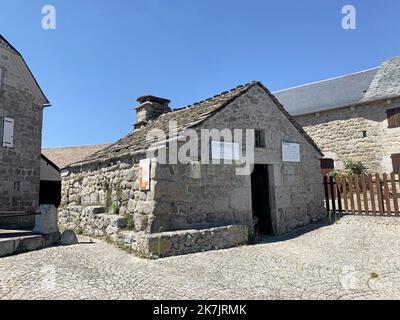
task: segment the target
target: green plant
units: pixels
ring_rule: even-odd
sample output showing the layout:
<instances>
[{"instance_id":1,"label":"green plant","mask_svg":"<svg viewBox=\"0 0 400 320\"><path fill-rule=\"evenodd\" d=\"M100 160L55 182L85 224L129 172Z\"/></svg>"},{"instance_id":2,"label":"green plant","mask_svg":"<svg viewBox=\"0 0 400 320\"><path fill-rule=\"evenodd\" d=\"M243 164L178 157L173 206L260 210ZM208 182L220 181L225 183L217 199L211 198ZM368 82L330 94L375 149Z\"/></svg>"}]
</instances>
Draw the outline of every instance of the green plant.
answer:
<instances>
[{"instance_id":1,"label":"green plant","mask_svg":"<svg viewBox=\"0 0 400 320\"><path fill-rule=\"evenodd\" d=\"M74 232L78 235L83 235L83 229L80 227L76 227L74 230Z\"/></svg>"},{"instance_id":2,"label":"green plant","mask_svg":"<svg viewBox=\"0 0 400 320\"><path fill-rule=\"evenodd\" d=\"M343 174L344 173L340 171L335 169L331 171L328 175L330 177L334 177L332 178L336 179L336 177L341 177Z\"/></svg>"},{"instance_id":3,"label":"green plant","mask_svg":"<svg viewBox=\"0 0 400 320\"><path fill-rule=\"evenodd\" d=\"M373 272L370 274L371 279L377 279L379 276L377 273Z\"/></svg>"},{"instance_id":4,"label":"green plant","mask_svg":"<svg viewBox=\"0 0 400 320\"><path fill-rule=\"evenodd\" d=\"M250 222L247 223L247 226L245 230L246 230L247 234L244 235L247 240L247 243L245 244L252 245L257 243L257 232L256 228L258 223L258 219L257 218L253 218Z\"/></svg>"},{"instance_id":5,"label":"green plant","mask_svg":"<svg viewBox=\"0 0 400 320\"><path fill-rule=\"evenodd\" d=\"M135 230L134 225L133 215L131 214L126 214L125 217L127 220L127 224L125 228L127 230L131 231Z\"/></svg>"},{"instance_id":6,"label":"green plant","mask_svg":"<svg viewBox=\"0 0 400 320\"><path fill-rule=\"evenodd\" d=\"M354 161L350 160L345 162L345 168L349 173L359 175L366 173L366 168L361 161Z\"/></svg>"},{"instance_id":7,"label":"green plant","mask_svg":"<svg viewBox=\"0 0 400 320\"><path fill-rule=\"evenodd\" d=\"M115 203L112 203L111 206L111 213L114 215L118 215L120 210L120 208L119 204Z\"/></svg>"}]
</instances>

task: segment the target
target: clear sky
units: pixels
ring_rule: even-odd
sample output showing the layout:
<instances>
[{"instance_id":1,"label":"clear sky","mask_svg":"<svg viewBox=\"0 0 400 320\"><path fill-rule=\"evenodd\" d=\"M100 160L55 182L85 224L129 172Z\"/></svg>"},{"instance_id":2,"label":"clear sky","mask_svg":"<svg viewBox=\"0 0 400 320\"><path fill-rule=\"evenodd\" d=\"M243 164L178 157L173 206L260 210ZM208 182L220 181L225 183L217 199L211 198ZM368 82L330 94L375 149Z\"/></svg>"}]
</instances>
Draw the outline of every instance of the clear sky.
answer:
<instances>
[{"instance_id":1,"label":"clear sky","mask_svg":"<svg viewBox=\"0 0 400 320\"><path fill-rule=\"evenodd\" d=\"M289 0L134 0L0 0L0 32L21 52L53 106L44 110L43 147L52 147L113 142L131 131L135 118L136 97L151 94L171 99L171 107L181 107L250 81L259 79L272 91L333 77L377 66L384 60L400 55L400 0L303 0L299 1ZM357 10L357 30L344 30L341 25L342 6L352 4ZM43 5L55 5L57 16L56 30L43 30L41 26Z\"/></svg>"}]
</instances>

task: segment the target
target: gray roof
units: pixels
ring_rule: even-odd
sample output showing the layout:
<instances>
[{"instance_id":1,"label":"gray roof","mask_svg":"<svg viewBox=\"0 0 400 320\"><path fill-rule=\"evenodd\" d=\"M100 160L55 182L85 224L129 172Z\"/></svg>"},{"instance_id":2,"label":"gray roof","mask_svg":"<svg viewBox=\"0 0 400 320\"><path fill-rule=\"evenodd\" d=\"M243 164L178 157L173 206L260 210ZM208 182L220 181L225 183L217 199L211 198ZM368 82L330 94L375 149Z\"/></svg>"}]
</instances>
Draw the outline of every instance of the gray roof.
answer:
<instances>
[{"instance_id":1,"label":"gray roof","mask_svg":"<svg viewBox=\"0 0 400 320\"><path fill-rule=\"evenodd\" d=\"M292 123L299 132L317 151L321 153L319 148L303 129L289 114L278 101L262 83L257 81L241 85L229 91L224 92L213 97L180 109L176 109L170 112L163 114L156 119L150 122L144 127L135 130L115 143L87 157L82 161L71 164L70 167L83 165L84 163L109 159L114 159L136 152L140 152L144 151L151 146L155 141L146 141L147 134L150 130L159 129L168 135L169 125L169 121L176 121L178 134L188 128L193 128L199 125L220 111L255 86L262 88L270 97L275 103L279 109Z\"/></svg>"},{"instance_id":2,"label":"gray roof","mask_svg":"<svg viewBox=\"0 0 400 320\"><path fill-rule=\"evenodd\" d=\"M334 109L384 99L392 98L400 96L400 57L384 61L380 67L379 67L335 78L304 85L275 92L273 93L290 114L295 116Z\"/></svg>"},{"instance_id":3,"label":"gray roof","mask_svg":"<svg viewBox=\"0 0 400 320\"><path fill-rule=\"evenodd\" d=\"M69 165L69 164L81 161L90 155L96 152L109 146L109 144L101 144L97 145L74 146L70 147L48 148L42 148L42 154L48 159L60 168L63 168Z\"/></svg>"}]
</instances>

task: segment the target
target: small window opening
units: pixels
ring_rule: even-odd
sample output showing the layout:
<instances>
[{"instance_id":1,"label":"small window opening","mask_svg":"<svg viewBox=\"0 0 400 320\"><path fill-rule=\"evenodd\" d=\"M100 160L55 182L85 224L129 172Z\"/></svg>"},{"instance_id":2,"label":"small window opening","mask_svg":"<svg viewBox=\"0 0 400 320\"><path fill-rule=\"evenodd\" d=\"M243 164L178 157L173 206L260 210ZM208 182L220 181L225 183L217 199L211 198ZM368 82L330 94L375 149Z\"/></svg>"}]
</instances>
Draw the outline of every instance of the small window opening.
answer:
<instances>
[{"instance_id":1,"label":"small window opening","mask_svg":"<svg viewBox=\"0 0 400 320\"><path fill-rule=\"evenodd\" d=\"M20 191L20 181L15 181L14 184L14 190L16 191Z\"/></svg>"},{"instance_id":2,"label":"small window opening","mask_svg":"<svg viewBox=\"0 0 400 320\"><path fill-rule=\"evenodd\" d=\"M257 147L261 148L265 147L265 137L264 130L255 130L255 147Z\"/></svg>"}]
</instances>

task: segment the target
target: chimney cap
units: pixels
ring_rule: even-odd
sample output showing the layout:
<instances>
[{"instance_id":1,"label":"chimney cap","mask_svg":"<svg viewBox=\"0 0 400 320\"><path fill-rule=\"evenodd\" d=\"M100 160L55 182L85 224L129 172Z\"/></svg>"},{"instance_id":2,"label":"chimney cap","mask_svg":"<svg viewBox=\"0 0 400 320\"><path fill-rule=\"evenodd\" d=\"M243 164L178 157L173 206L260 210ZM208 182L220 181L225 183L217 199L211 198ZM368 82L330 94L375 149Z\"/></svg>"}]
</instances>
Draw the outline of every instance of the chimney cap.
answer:
<instances>
[{"instance_id":1,"label":"chimney cap","mask_svg":"<svg viewBox=\"0 0 400 320\"><path fill-rule=\"evenodd\" d=\"M147 96L142 96L137 99L137 101L141 103L148 102L153 102L161 104L169 104L171 101L167 99L162 98L150 95L145 95Z\"/></svg>"}]
</instances>

